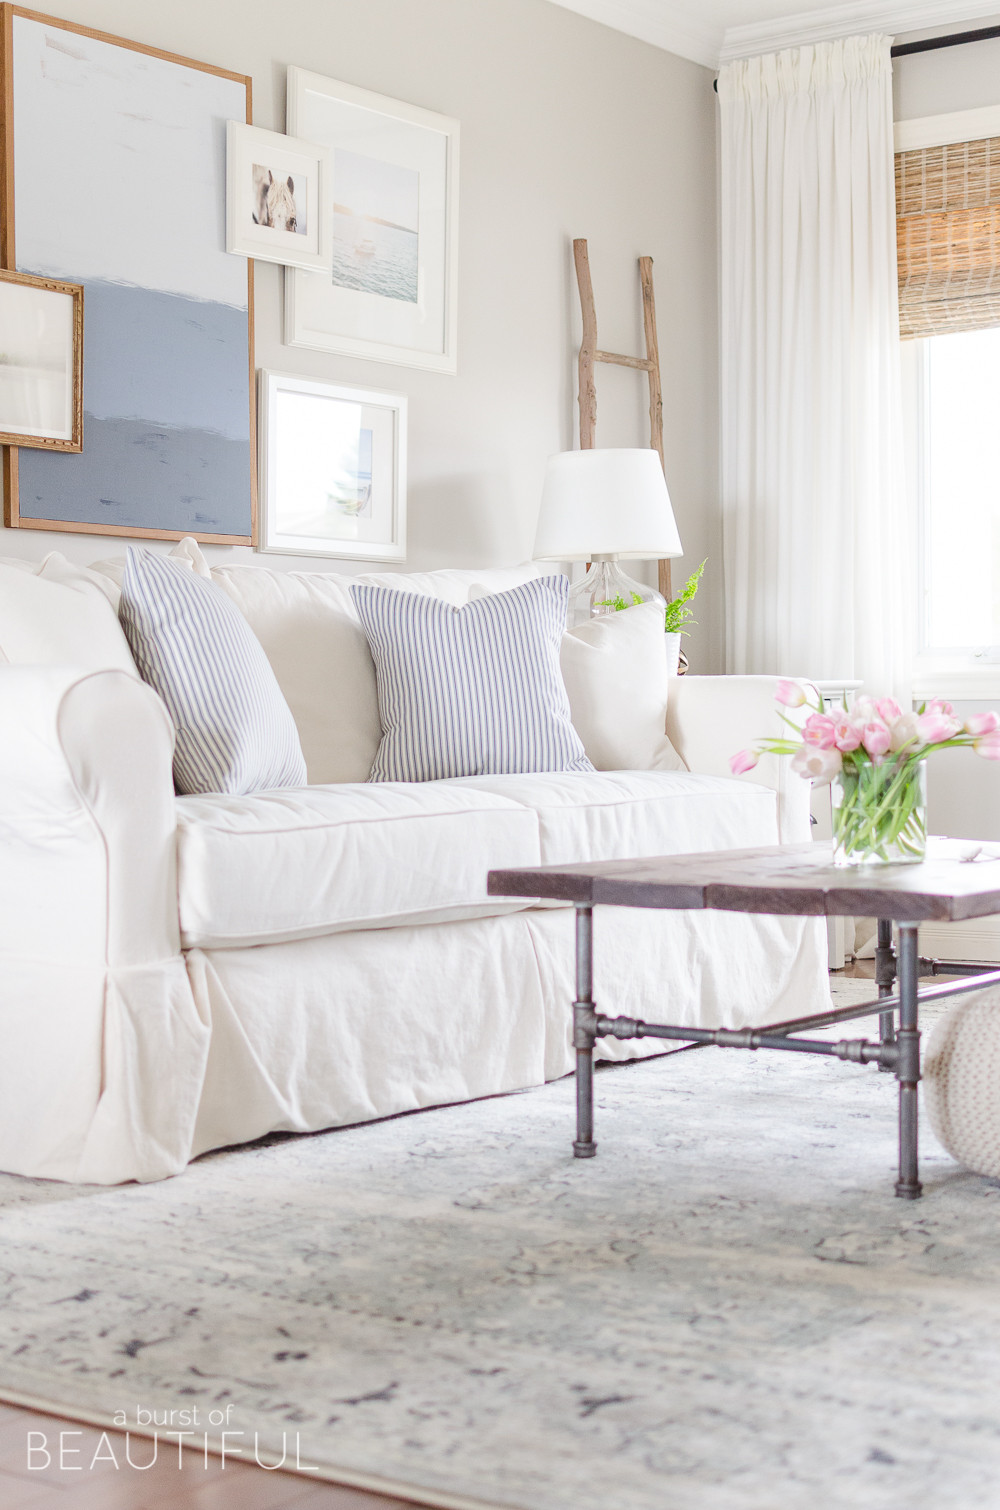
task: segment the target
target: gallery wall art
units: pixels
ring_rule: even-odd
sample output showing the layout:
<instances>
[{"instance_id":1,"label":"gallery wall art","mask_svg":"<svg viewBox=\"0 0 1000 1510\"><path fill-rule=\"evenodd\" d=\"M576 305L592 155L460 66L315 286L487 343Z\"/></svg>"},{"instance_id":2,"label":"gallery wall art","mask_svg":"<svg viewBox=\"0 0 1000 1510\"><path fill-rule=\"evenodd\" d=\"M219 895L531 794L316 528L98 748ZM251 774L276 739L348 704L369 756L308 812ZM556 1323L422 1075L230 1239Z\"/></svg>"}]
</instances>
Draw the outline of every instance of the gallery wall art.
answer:
<instances>
[{"instance_id":1,"label":"gallery wall art","mask_svg":"<svg viewBox=\"0 0 1000 1510\"><path fill-rule=\"evenodd\" d=\"M227 248L228 252L310 270L330 271L330 229L327 203L328 154L324 148L285 135L229 120L227 130Z\"/></svg>"},{"instance_id":2,"label":"gallery wall art","mask_svg":"<svg viewBox=\"0 0 1000 1510\"><path fill-rule=\"evenodd\" d=\"M287 87L287 130L330 149L332 269L327 273L290 271L285 274L285 331L287 343L447 373L457 372L458 181L459 121L290 66Z\"/></svg>"},{"instance_id":3,"label":"gallery wall art","mask_svg":"<svg viewBox=\"0 0 1000 1510\"><path fill-rule=\"evenodd\" d=\"M407 400L405 395L262 371L259 376L262 500L261 550L375 561L404 561L406 554L406 474Z\"/></svg>"},{"instance_id":4,"label":"gallery wall art","mask_svg":"<svg viewBox=\"0 0 1000 1510\"><path fill-rule=\"evenodd\" d=\"M0 9L3 117L0 159L0 260L5 268L47 279L74 281L84 287L83 451L78 456L8 447L4 464L6 521L13 526L173 539L190 533L200 540L250 544L255 537L256 481L253 386L252 264L226 251L226 122L251 119L250 78L4 4Z\"/></svg>"},{"instance_id":5,"label":"gallery wall art","mask_svg":"<svg viewBox=\"0 0 1000 1510\"><path fill-rule=\"evenodd\" d=\"M0 271L0 444L74 452L82 450L82 386L83 286Z\"/></svg>"}]
</instances>

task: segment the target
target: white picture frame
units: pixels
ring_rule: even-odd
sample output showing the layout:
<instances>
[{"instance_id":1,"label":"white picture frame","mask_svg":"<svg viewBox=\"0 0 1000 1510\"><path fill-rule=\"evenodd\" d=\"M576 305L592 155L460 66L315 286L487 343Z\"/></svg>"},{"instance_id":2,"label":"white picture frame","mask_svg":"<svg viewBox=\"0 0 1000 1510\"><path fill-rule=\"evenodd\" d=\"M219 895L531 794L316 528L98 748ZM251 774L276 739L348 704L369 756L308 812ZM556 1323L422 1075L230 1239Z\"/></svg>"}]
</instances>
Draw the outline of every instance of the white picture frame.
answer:
<instances>
[{"instance_id":1,"label":"white picture frame","mask_svg":"<svg viewBox=\"0 0 1000 1510\"><path fill-rule=\"evenodd\" d=\"M407 396L263 370L258 375L261 499L259 551L371 561L402 562L406 555L406 464Z\"/></svg>"},{"instance_id":2,"label":"white picture frame","mask_svg":"<svg viewBox=\"0 0 1000 1510\"><path fill-rule=\"evenodd\" d=\"M331 257L329 234L330 222L327 203L329 155L325 148L303 140L231 120L227 121L227 175L226 240L227 252L319 273L330 272Z\"/></svg>"},{"instance_id":3,"label":"white picture frame","mask_svg":"<svg viewBox=\"0 0 1000 1510\"><path fill-rule=\"evenodd\" d=\"M458 206L459 121L292 66L288 68L286 125L290 134L306 136L330 151L328 218L332 263L328 275L296 269L285 274L285 343L448 374L457 372Z\"/></svg>"}]
</instances>

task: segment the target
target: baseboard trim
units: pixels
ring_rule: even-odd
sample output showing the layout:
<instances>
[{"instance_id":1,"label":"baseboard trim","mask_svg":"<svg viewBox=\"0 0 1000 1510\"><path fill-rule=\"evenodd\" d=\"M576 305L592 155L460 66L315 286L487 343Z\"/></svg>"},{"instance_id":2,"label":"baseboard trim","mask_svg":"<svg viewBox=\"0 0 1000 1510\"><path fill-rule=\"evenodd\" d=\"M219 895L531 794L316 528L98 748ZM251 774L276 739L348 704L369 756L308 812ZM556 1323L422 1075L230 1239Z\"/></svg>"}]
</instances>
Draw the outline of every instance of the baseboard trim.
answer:
<instances>
[{"instance_id":1,"label":"baseboard trim","mask_svg":"<svg viewBox=\"0 0 1000 1510\"><path fill-rule=\"evenodd\" d=\"M1000 918L983 918L954 923L925 923L920 926L920 952L930 958L976 963L1000 963Z\"/></svg>"}]
</instances>

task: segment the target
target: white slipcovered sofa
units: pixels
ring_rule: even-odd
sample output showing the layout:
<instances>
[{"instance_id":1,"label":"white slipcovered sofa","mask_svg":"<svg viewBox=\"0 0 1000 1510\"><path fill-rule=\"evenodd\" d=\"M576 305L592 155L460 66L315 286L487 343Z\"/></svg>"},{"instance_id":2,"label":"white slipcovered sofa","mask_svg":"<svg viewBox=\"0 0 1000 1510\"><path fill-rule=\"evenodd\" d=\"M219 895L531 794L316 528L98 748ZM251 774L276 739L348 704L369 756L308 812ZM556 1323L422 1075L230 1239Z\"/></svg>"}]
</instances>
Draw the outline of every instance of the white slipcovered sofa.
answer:
<instances>
[{"instance_id":1,"label":"white slipcovered sofa","mask_svg":"<svg viewBox=\"0 0 1000 1510\"><path fill-rule=\"evenodd\" d=\"M778 727L770 678L688 677L672 684L667 731L687 770L488 776L413 785L364 783L379 735L372 662L343 577L238 566L212 571L260 637L298 724L312 785L263 795L175 797L171 774L173 727L159 698L96 640L116 633L114 567L92 577L52 556L33 576L86 598L88 619L60 637L55 612L20 636L17 615L31 613L32 594L0 614L0 671L0 1169L28 1175L102 1183L176 1175L197 1154L280 1130L315 1130L539 1084L571 1069L572 910L487 897L490 868L797 841L808 836L808 788L779 761L763 759L750 780L728 776L729 753ZM812 921L704 913L676 914L600 909L596 923L598 1000L604 1010L706 1025L757 1023L820 1008L827 1000L824 935ZM532 574L530 569L364 577L464 603L474 582L496 592ZM617 1058L656 1052L656 1044L605 1042L600 1053ZM195 548L190 569L209 571Z\"/></svg>"}]
</instances>

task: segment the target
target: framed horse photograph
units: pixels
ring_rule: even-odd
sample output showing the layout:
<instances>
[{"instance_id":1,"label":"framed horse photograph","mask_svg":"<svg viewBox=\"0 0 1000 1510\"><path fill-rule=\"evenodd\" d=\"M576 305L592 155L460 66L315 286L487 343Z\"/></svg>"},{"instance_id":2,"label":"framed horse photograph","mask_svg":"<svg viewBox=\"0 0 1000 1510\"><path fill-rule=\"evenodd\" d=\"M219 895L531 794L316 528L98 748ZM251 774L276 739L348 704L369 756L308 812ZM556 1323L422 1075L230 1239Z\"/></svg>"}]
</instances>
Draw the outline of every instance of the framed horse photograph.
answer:
<instances>
[{"instance_id":1,"label":"framed horse photograph","mask_svg":"<svg viewBox=\"0 0 1000 1510\"><path fill-rule=\"evenodd\" d=\"M227 251L233 253L311 271L330 272L331 259L327 195L328 149L311 143L232 120L227 123Z\"/></svg>"}]
</instances>

